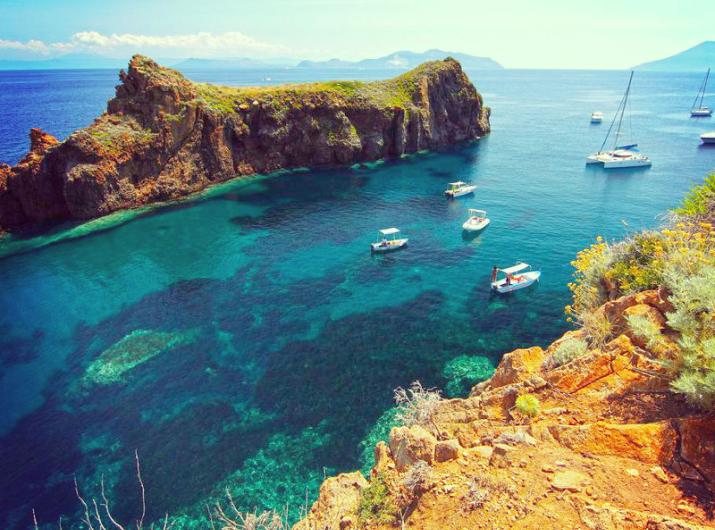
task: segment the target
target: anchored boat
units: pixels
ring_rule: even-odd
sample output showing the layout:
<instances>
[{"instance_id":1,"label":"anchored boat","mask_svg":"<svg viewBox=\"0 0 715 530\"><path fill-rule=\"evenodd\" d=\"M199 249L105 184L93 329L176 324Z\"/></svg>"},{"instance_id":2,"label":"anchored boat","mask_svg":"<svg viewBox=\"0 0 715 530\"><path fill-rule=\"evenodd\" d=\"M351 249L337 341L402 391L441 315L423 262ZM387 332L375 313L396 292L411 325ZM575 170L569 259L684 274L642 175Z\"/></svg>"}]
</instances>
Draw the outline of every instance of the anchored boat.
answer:
<instances>
[{"instance_id":1,"label":"anchored boat","mask_svg":"<svg viewBox=\"0 0 715 530\"><path fill-rule=\"evenodd\" d=\"M485 210L473 209L469 209L469 218L462 225L464 231L475 233L484 230L490 223L490 219L486 217L487 213Z\"/></svg>"},{"instance_id":2,"label":"anchored boat","mask_svg":"<svg viewBox=\"0 0 715 530\"><path fill-rule=\"evenodd\" d=\"M443 193L449 198L455 198L461 196L467 195L473 193L477 186L465 183L466 182L458 181L457 182L449 183L450 188Z\"/></svg>"},{"instance_id":3,"label":"anchored boat","mask_svg":"<svg viewBox=\"0 0 715 530\"><path fill-rule=\"evenodd\" d=\"M602 164L605 169L612 169L651 166L651 160L645 155L637 151L638 144L634 143L626 145L618 145L622 134L622 129L623 121L628 102L633 76L632 70L629 80L626 91L620 103L617 111L605 137L601 147L598 152L588 156L586 160L586 164ZM604 150L614 128L616 126L614 146L611 150Z\"/></svg>"},{"instance_id":4,"label":"anchored boat","mask_svg":"<svg viewBox=\"0 0 715 530\"><path fill-rule=\"evenodd\" d=\"M531 286L538 281L541 275L541 271L532 271L530 265L524 262L520 262L510 267L502 269L495 266L492 271L491 284L491 289L501 294L508 293ZM504 277L500 277L503 273Z\"/></svg>"},{"instance_id":5,"label":"anchored boat","mask_svg":"<svg viewBox=\"0 0 715 530\"><path fill-rule=\"evenodd\" d=\"M701 141L705 144L715 144L715 131L711 131L713 132L709 132L703 133L700 137Z\"/></svg>"},{"instance_id":6,"label":"anchored boat","mask_svg":"<svg viewBox=\"0 0 715 530\"><path fill-rule=\"evenodd\" d=\"M710 68L708 68L705 78L696 97L691 110L691 117L710 117L712 114L712 110L706 106L703 105L704 96L705 94L710 72Z\"/></svg>"},{"instance_id":7,"label":"anchored boat","mask_svg":"<svg viewBox=\"0 0 715 530\"><path fill-rule=\"evenodd\" d=\"M379 253L391 251L405 247L408 242L408 238L397 237L400 235L400 229L392 227L394 228L387 228L379 230L378 235L378 241L371 243L371 251Z\"/></svg>"},{"instance_id":8,"label":"anchored boat","mask_svg":"<svg viewBox=\"0 0 715 530\"><path fill-rule=\"evenodd\" d=\"M590 120L592 124L598 124L602 123L603 119L603 112L598 111L591 113L591 120Z\"/></svg>"}]
</instances>

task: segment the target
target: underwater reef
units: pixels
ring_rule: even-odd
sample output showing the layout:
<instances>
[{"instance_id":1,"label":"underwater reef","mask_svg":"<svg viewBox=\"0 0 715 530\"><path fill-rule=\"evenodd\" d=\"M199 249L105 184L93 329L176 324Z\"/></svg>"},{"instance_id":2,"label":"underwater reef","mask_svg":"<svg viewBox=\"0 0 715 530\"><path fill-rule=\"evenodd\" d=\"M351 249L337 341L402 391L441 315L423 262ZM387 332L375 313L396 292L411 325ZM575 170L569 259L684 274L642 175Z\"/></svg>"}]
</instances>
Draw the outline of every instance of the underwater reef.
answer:
<instances>
[{"instance_id":1,"label":"underwater reef","mask_svg":"<svg viewBox=\"0 0 715 530\"><path fill-rule=\"evenodd\" d=\"M132 58L127 71L121 71L115 97L108 102L107 111L86 128L74 132L63 143L36 128L30 132L31 150L14 168L0 163L0 232L41 227L62 221L91 219L122 209L179 198L221 181L241 176L292 168L345 165L388 158L477 139L489 132L489 110L456 59L428 62L393 79L372 82L340 81L253 88L226 87L192 82L177 71L162 67L148 57L137 55Z\"/></svg>"}]
</instances>

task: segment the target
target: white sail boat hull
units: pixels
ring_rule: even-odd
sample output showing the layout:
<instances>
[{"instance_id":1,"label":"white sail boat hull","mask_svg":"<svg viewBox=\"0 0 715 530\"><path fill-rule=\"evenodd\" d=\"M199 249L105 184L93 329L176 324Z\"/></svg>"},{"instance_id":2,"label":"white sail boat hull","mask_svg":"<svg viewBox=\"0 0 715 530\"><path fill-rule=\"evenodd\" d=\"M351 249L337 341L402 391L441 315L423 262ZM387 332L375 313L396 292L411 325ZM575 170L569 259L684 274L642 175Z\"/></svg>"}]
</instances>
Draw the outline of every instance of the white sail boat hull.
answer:
<instances>
[{"instance_id":1,"label":"white sail boat hull","mask_svg":"<svg viewBox=\"0 0 715 530\"><path fill-rule=\"evenodd\" d=\"M646 155L638 153L631 153L625 154L617 152L605 152L593 154L587 157L586 164L602 164L605 169L632 168L635 167L645 167L653 165L651 161Z\"/></svg>"},{"instance_id":2,"label":"white sail boat hull","mask_svg":"<svg viewBox=\"0 0 715 530\"><path fill-rule=\"evenodd\" d=\"M698 108L700 109L695 109L691 110L691 117L710 117L712 114L712 110L708 108Z\"/></svg>"},{"instance_id":3,"label":"white sail boat hull","mask_svg":"<svg viewBox=\"0 0 715 530\"><path fill-rule=\"evenodd\" d=\"M709 145L715 144L715 131L712 132L704 133L700 136L701 141L705 144L711 144Z\"/></svg>"}]
</instances>

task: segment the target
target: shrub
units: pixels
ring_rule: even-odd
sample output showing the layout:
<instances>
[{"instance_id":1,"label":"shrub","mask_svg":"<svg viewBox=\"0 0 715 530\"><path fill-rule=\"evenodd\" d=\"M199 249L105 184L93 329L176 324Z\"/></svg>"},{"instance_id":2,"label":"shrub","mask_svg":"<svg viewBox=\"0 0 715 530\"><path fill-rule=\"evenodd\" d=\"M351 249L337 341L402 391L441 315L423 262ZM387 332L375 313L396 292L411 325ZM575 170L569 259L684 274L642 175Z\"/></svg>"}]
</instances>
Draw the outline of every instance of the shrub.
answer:
<instances>
[{"instance_id":1,"label":"shrub","mask_svg":"<svg viewBox=\"0 0 715 530\"><path fill-rule=\"evenodd\" d=\"M562 342L553 354L553 361L555 366L561 366L587 353L588 349L588 345L584 340L572 338Z\"/></svg>"},{"instance_id":2,"label":"shrub","mask_svg":"<svg viewBox=\"0 0 715 530\"><path fill-rule=\"evenodd\" d=\"M594 348L602 348L608 341L612 334L612 324L603 311L596 310L588 313L582 316L581 321L582 326L586 334L589 345Z\"/></svg>"},{"instance_id":3,"label":"shrub","mask_svg":"<svg viewBox=\"0 0 715 530\"><path fill-rule=\"evenodd\" d=\"M626 318L632 333L645 341L648 348L652 350L657 350L662 342L663 339L660 326L647 317L640 315L631 315Z\"/></svg>"},{"instance_id":4,"label":"shrub","mask_svg":"<svg viewBox=\"0 0 715 530\"><path fill-rule=\"evenodd\" d=\"M518 412L527 417L533 418L539 415L540 411L540 403L537 397L532 394L525 394L518 397L516 400L515 406Z\"/></svg>"},{"instance_id":5,"label":"shrub","mask_svg":"<svg viewBox=\"0 0 715 530\"><path fill-rule=\"evenodd\" d=\"M438 428L434 421L434 416L437 406L442 400L440 392L434 389L425 389L419 381L415 381L407 390L399 386L394 392L394 398L398 408L395 418L397 422L405 426L409 426L418 425L440 433Z\"/></svg>"},{"instance_id":6,"label":"shrub","mask_svg":"<svg viewBox=\"0 0 715 530\"><path fill-rule=\"evenodd\" d=\"M357 513L358 518L362 526L369 522L380 524L391 524L396 521L397 506L389 491L387 483L383 474L379 473L373 478L368 486L362 489L358 506Z\"/></svg>"},{"instance_id":7,"label":"shrub","mask_svg":"<svg viewBox=\"0 0 715 530\"><path fill-rule=\"evenodd\" d=\"M469 484L468 490L463 498L466 510L474 510L483 507L493 495L505 494L511 497L516 496L517 492L515 488L510 484L500 479L493 478L488 475L480 475L474 477Z\"/></svg>"},{"instance_id":8,"label":"shrub","mask_svg":"<svg viewBox=\"0 0 715 530\"><path fill-rule=\"evenodd\" d=\"M420 460L413 465L411 467L405 475L402 484L411 495L416 495L425 489L431 480L432 470L430 466L424 461Z\"/></svg>"},{"instance_id":9,"label":"shrub","mask_svg":"<svg viewBox=\"0 0 715 530\"><path fill-rule=\"evenodd\" d=\"M713 219L713 211L715 204L715 173L706 178L703 184L695 187L690 191L683 201L682 205L674 211L677 215L699 218L703 217L709 219Z\"/></svg>"},{"instance_id":10,"label":"shrub","mask_svg":"<svg viewBox=\"0 0 715 530\"><path fill-rule=\"evenodd\" d=\"M607 298L607 293L603 283L604 276L608 270L612 260L612 254L610 246L599 236L596 243L578 253L575 260L571 264L575 267L574 282L569 283L568 286L572 293L573 303L565 308L570 321L580 321L583 316L603 303Z\"/></svg>"}]
</instances>

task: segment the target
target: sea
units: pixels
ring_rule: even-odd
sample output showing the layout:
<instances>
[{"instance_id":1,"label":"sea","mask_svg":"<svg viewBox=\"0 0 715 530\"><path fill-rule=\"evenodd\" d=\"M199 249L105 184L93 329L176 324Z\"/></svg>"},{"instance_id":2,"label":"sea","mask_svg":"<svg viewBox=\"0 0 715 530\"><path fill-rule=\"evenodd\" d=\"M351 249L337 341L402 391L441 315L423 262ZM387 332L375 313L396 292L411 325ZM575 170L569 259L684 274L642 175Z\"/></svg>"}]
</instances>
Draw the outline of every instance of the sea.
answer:
<instances>
[{"instance_id":1,"label":"sea","mask_svg":"<svg viewBox=\"0 0 715 530\"><path fill-rule=\"evenodd\" d=\"M699 134L715 128L713 119L690 119L689 109L701 81L701 74L635 72L630 111L623 123L624 143L636 142L653 160L653 167L609 171L585 165L585 156L599 149L628 82L628 71L493 70L467 72L491 109L492 133L474 143L336 170L303 168L227 182L183 201L118 213L84 224L65 224L47 233L0 239L0 528L29 528L33 508L41 525L63 520L66 529L80 514L74 479L84 499L99 498L102 482L116 519L134 521L141 508L136 460L146 489L147 522L170 514L177 528L210 528L206 514L230 495L239 510L277 510L295 520L315 499L325 476L356 469L370 470L374 446L394 424L393 390L418 381L448 397L467 396L472 385L490 376L504 352L535 345L546 346L570 327L563 316L575 254L600 236L610 241L660 224L688 190L715 168L715 149L700 145ZM102 113L119 80L114 70L0 72L0 161L15 164L28 148L28 129L37 126L63 139ZM374 79L391 77L395 71L283 69L259 71L187 71L190 79L234 85L259 85L343 78ZM543 273L539 285L504 297L489 292L490 269L524 261ZM371 255L369 245L385 227L398 227L410 239L406 249L386 255ZM477 237L466 237L461 228L470 208L486 209L492 224ZM454 179L478 185L473 196L448 201L442 193ZM605 112L602 125L590 124L591 111Z\"/></svg>"}]
</instances>

